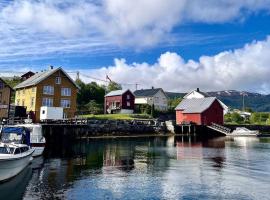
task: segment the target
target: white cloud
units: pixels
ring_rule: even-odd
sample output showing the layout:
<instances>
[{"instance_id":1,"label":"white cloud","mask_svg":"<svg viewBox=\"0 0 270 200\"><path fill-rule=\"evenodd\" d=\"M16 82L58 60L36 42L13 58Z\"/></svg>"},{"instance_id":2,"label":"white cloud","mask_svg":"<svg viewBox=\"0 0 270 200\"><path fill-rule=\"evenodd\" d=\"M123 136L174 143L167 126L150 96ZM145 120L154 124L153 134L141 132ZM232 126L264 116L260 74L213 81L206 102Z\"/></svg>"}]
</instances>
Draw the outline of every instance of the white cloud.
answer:
<instances>
[{"instance_id":1,"label":"white cloud","mask_svg":"<svg viewBox=\"0 0 270 200\"><path fill-rule=\"evenodd\" d=\"M172 32L174 28L186 22L194 21L198 22L215 23L220 23L235 20L241 20L250 13L262 10L270 11L270 0L219 0L221 1L211 0L204 1L198 0L138 0L134 1L120 0L79 0L75 1L67 0L15 0L11 2L6 2L6 5L0 7L0 22L1 32L7 31L11 34L15 35L14 31L18 34L25 34L32 38L38 36L34 41L43 39L42 35L36 35L41 33L46 34L52 34L59 41L64 38L85 37L94 39L97 35L105 41L122 46L128 45L132 45L137 47L150 46L162 41L166 41L166 36Z\"/></svg>"},{"instance_id":2,"label":"white cloud","mask_svg":"<svg viewBox=\"0 0 270 200\"><path fill-rule=\"evenodd\" d=\"M140 83L139 88L161 87L167 90L172 91L185 92L198 87L207 91L233 89L255 91L266 93L270 93L270 84L269 80L270 68L269 64L270 62L270 36L264 41L260 41L245 45L243 48L232 51L228 51L222 52L214 56L201 56L198 62L192 60L184 61L182 57L176 53L171 52L167 52L161 55L155 64L151 65L147 63L136 63L128 64L125 59L115 59L115 65L100 69L85 72L85 74L90 74L95 77L105 78L106 73L114 80L120 83L134 83L134 85L122 85L135 90L135 83Z\"/></svg>"}]
</instances>

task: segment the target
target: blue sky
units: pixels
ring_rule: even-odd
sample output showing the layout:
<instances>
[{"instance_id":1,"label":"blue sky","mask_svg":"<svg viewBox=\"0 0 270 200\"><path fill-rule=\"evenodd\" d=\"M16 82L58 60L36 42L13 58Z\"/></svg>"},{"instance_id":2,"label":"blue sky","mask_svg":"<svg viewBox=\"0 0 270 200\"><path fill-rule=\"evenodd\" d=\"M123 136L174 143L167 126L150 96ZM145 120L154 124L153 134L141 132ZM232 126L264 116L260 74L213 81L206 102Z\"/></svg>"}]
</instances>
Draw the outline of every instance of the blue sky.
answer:
<instances>
[{"instance_id":1,"label":"blue sky","mask_svg":"<svg viewBox=\"0 0 270 200\"><path fill-rule=\"evenodd\" d=\"M153 85L173 91L187 91L194 88L199 84L190 84L192 76L182 81L168 81L168 79L176 79L184 73L188 73L200 78L200 86L206 90L216 90L235 89L270 93L270 87L262 75L258 80L258 75L268 72L266 51L268 53L268 36L270 32L270 0L246 1L221 0L217 1L212 0L202 1L170 0L166 1L158 0L139 0L135 3L131 1L119 0L79 0L75 2L70 0L14 0L14 1L0 1L0 44L2 48L0 52L0 68L4 77L7 73L2 72L14 72L30 70L37 71L44 69L49 65L60 66L69 71L79 71L93 77L102 78L107 74L117 81L123 83L139 83L142 89ZM211 75L211 69L222 76L219 80L210 80L217 75ZM245 71L245 76L250 78L247 82L240 71ZM92 81L92 80L84 76L84 81ZM256 50L255 54L249 53ZM261 49L261 43L265 49ZM252 59L250 55L256 55ZM252 76L256 74L257 78Z\"/></svg>"}]
</instances>

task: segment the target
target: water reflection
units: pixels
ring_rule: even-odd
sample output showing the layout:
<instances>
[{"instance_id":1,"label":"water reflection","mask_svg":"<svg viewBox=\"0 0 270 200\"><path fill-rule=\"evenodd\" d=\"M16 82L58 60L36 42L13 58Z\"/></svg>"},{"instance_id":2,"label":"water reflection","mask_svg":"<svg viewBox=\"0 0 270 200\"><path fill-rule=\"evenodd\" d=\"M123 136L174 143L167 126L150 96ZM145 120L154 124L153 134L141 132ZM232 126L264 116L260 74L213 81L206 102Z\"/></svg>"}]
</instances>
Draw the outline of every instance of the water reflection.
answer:
<instances>
[{"instance_id":1,"label":"water reflection","mask_svg":"<svg viewBox=\"0 0 270 200\"><path fill-rule=\"evenodd\" d=\"M21 199L24 193L26 187L28 183L31 178L32 171L30 167L31 166L29 166L25 168L20 174L8 181L0 184L0 195L1 199L10 200L14 200Z\"/></svg>"},{"instance_id":2,"label":"water reflection","mask_svg":"<svg viewBox=\"0 0 270 200\"><path fill-rule=\"evenodd\" d=\"M34 160L32 164L11 182L0 185L1 198L10 199L62 199L188 199L267 199L267 192L270 188L270 140L253 138L219 138L202 141L192 137L150 137L147 138L94 139L77 143L69 147L69 150L63 150L59 153L53 151L56 149L47 149L45 156Z\"/></svg>"}]
</instances>

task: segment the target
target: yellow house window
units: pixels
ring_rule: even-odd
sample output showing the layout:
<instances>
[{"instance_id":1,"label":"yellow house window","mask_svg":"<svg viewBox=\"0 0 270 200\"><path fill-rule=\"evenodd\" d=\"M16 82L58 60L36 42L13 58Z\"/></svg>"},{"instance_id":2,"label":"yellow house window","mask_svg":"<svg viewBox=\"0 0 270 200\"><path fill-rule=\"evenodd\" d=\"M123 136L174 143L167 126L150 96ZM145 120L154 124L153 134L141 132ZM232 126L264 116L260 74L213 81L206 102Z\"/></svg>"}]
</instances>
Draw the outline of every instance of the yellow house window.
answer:
<instances>
[{"instance_id":1,"label":"yellow house window","mask_svg":"<svg viewBox=\"0 0 270 200\"><path fill-rule=\"evenodd\" d=\"M18 90L18 95L20 95L20 90Z\"/></svg>"},{"instance_id":2,"label":"yellow house window","mask_svg":"<svg viewBox=\"0 0 270 200\"><path fill-rule=\"evenodd\" d=\"M32 90L32 92L35 92L35 87L33 87Z\"/></svg>"},{"instance_id":3,"label":"yellow house window","mask_svg":"<svg viewBox=\"0 0 270 200\"><path fill-rule=\"evenodd\" d=\"M61 107L66 108L70 108L70 105L71 103L69 99L61 99Z\"/></svg>"},{"instance_id":4,"label":"yellow house window","mask_svg":"<svg viewBox=\"0 0 270 200\"><path fill-rule=\"evenodd\" d=\"M43 94L53 95L54 93L54 87L49 85L47 85L43 87Z\"/></svg>"},{"instance_id":5,"label":"yellow house window","mask_svg":"<svg viewBox=\"0 0 270 200\"><path fill-rule=\"evenodd\" d=\"M25 104L25 100L22 100L22 106L26 105Z\"/></svg>"},{"instance_id":6,"label":"yellow house window","mask_svg":"<svg viewBox=\"0 0 270 200\"><path fill-rule=\"evenodd\" d=\"M25 94L25 89L23 89L23 94Z\"/></svg>"},{"instance_id":7,"label":"yellow house window","mask_svg":"<svg viewBox=\"0 0 270 200\"><path fill-rule=\"evenodd\" d=\"M56 77L55 81L56 83L57 84L61 84L61 77Z\"/></svg>"},{"instance_id":8,"label":"yellow house window","mask_svg":"<svg viewBox=\"0 0 270 200\"><path fill-rule=\"evenodd\" d=\"M20 103L20 99L17 99L17 104L19 107Z\"/></svg>"}]
</instances>

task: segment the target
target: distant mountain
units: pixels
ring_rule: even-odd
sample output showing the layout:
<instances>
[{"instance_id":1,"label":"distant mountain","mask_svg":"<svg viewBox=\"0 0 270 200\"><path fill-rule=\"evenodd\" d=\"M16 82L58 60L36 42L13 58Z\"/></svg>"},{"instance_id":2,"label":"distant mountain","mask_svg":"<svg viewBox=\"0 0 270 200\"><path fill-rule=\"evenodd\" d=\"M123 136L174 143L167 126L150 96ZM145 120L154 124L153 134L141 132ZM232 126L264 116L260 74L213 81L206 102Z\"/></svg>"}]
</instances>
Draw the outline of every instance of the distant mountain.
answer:
<instances>
[{"instance_id":1,"label":"distant mountain","mask_svg":"<svg viewBox=\"0 0 270 200\"><path fill-rule=\"evenodd\" d=\"M242 109L243 105L243 94L244 96L244 100L245 106L246 108L250 108L254 111L263 112L270 112L270 95L266 95L262 94L243 91L229 90L224 90L226 91L207 92L210 96L214 96L218 98L228 106L233 109ZM177 98L182 97L187 93L178 93L166 92L166 93L169 97L170 98Z\"/></svg>"},{"instance_id":2,"label":"distant mountain","mask_svg":"<svg viewBox=\"0 0 270 200\"><path fill-rule=\"evenodd\" d=\"M254 111L265 112L270 112L270 95L265 95L257 93L253 93L244 91L228 90L224 91L210 92L207 93L211 96L215 96L218 98L228 106L231 108L236 109L242 109L243 105L243 97L244 99L244 103L246 108L250 108Z\"/></svg>"},{"instance_id":3,"label":"distant mountain","mask_svg":"<svg viewBox=\"0 0 270 200\"><path fill-rule=\"evenodd\" d=\"M183 93L169 92L165 92L167 96L171 99L180 98L181 98L187 93Z\"/></svg>"}]
</instances>

